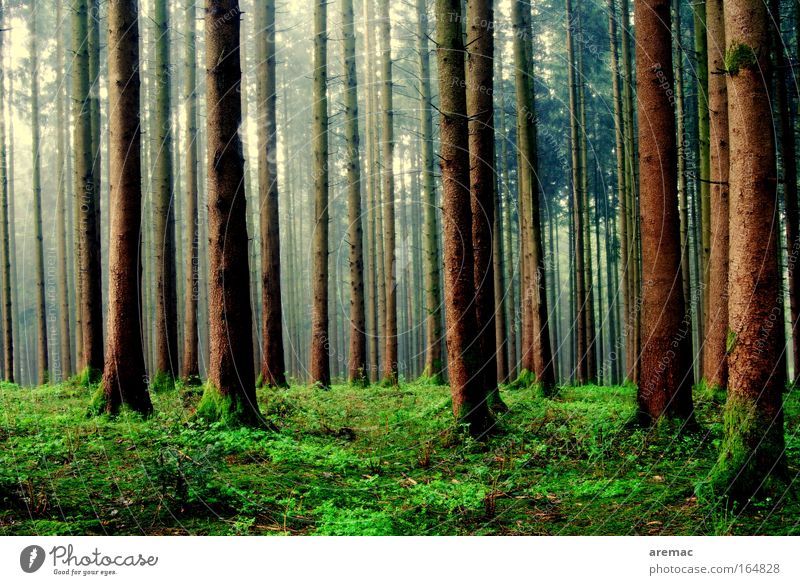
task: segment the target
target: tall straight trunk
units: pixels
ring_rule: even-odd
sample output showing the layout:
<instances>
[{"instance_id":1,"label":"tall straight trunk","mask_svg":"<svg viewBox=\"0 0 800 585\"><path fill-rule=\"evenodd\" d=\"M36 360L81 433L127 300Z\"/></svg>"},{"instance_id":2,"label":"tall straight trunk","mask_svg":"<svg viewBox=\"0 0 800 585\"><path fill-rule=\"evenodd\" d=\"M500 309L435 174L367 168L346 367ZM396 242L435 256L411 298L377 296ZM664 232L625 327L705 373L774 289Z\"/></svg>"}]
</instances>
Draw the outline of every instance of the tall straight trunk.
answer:
<instances>
[{"instance_id":1,"label":"tall straight trunk","mask_svg":"<svg viewBox=\"0 0 800 585\"><path fill-rule=\"evenodd\" d=\"M384 382L395 386L398 382L397 289L396 277L395 240L395 220L394 185L395 181L393 168L394 148L394 125L391 43L391 28L389 8L389 0L379 0L379 29L381 61L381 88L383 175L383 226L385 287L386 303L385 331Z\"/></svg>"},{"instance_id":2,"label":"tall straight trunk","mask_svg":"<svg viewBox=\"0 0 800 585\"><path fill-rule=\"evenodd\" d=\"M366 77L365 118L365 135L366 139L365 158L367 173L365 182L366 194L367 235L366 240L367 251L366 255L366 292L365 297L368 356L367 361L368 367L367 378L372 379L379 377L378 355L380 346L378 331L377 261L376 244L375 174L376 158L372 129L374 117L373 103L374 99L374 69L372 48L373 44L371 19L372 11L372 0L363 0L363 16L365 20L364 49L364 62ZM424 14L417 21L422 22Z\"/></svg>"},{"instance_id":3,"label":"tall straight trunk","mask_svg":"<svg viewBox=\"0 0 800 585\"><path fill-rule=\"evenodd\" d=\"M502 172L502 164L497 164L498 172L495 179L494 210L494 219L492 231L492 255L494 274L494 280L495 342L494 348L498 383L508 383L508 338L506 334L506 307L505 299L506 295L505 266L505 251L504 247L506 230L503 215L502 195L503 191L502 182L504 176ZM505 113L501 110L501 119ZM502 75L500 79L502 85Z\"/></svg>"},{"instance_id":4,"label":"tall straight trunk","mask_svg":"<svg viewBox=\"0 0 800 585\"><path fill-rule=\"evenodd\" d=\"M65 378L72 374L70 301L69 296L70 287L69 282L67 227L67 195L65 165L65 153L68 149L66 144L64 86L65 82L64 35L60 28L63 18L63 0L57 0L56 19L59 24L56 42L57 67L56 124L57 147L56 152L56 166L57 199L56 203L57 271L59 303L59 336L60 362L56 364L61 370L52 378L57 381Z\"/></svg>"},{"instance_id":5,"label":"tall straight trunk","mask_svg":"<svg viewBox=\"0 0 800 585\"><path fill-rule=\"evenodd\" d=\"M794 370L793 382L799 378L800 366L800 332L797 327L800 322L800 270L798 266L800 251L800 229L798 213L797 164L796 157L795 134L792 118L791 105L787 83L787 62L780 27L780 1L770 0L770 8L772 24L773 50L775 54L775 85L776 107L780 125L779 149L781 154L783 197L785 213L785 223L788 257L787 261L789 288L788 292L790 309L791 336L790 345L793 358Z\"/></svg>"},{"instance_id":6,"label":"tall straight trunk","mask_svg":"<svg viewBox=\"0 0 800 585\"><path fill-rule=\"evenodd\" d=\"M520 298L528 297L527 306L522 306L531 313L523 326L527 325L527 344L523 343L523 359L527 351L532 357L528 363L545 393L550 392L555 383L554 366L550 340L540 215L540 195L538 174L537 133L532 61L533 59L529 5L518 0L512 3L512 21L514 29L514 59L517 72L515 83L517 108L517 120L519 159L518 179L521 202L520 209L526 215L520 222L520 237L524 244L520 263L524 265Z\"/></svg>"},{"instance_id":7,"label":"tall straight trunk","mask_svg":"<svg viewBox=\"0 0 800 585\"><path fill-rule=\"evenodd\" d=\"M89 56L87 37L88 11L87 0L75 0L72 13L73 36L73 105L74 129L73 150L76 158L74 164L77 251L78 255L79 304L82 339L81 347L83 378L90 381L98 378L103 368L103 348L100 246L97 209L98 201L95 182L91 119L91 102Z\"/></svg>"},{"instance_id":8,"label":"tall straight trunk","mask_svg":"<svg viewBox=\"0 0 800 585\"><path fill-rule=\"evenodd\" d=\"M169 45L169 19L166 0L155 0L154 24L156 36L155 51L155 104L156 158L154 162L154 173L155 191L153 198L153 225L154 229L156 313L155 326L155 359L153 381L155 387L170 386L178 372L177 327L177 301L175 251L175 216L173 200L174 176L172 161L171 81Z\"/></svg>"},{"instance_id":9,"label":"tall straight trunk","mask_svg":"<svg viewBox=\"0 0 800 585\"><path fill-rule=\"evenodd\" d=\"M706 7L709 83L708 101L710 120L710 222L711 236L706 321L704 346L703 377L709 387L726 388L728 379L726 345L729 317L728 306L729 240L729 151L728 98L725 72L725 27L722 0L707 0ZM792 203L796 200L796 191Z\"/></svg>"},{"instance_id":10,"label":"tall straight trunk","mask_svg":"<svg viewBox=\"0 0 800 585\"><path fill-rule=\"evenodd\" d=\"M186 0L184 87L186 116L185 189L185 202L184 213L186 226L184 308L184 344L182 370L182 378L190 384L199 383L198 320L198 298L200 293L199 270L199 259L198 172L197 85L196 46L196 5L194 0Z\"/></svg>"},{"instance_id":11,"label":"tall straight trunk","mask_svg":"<svg viewBox=\"0 0 800 585\"><path fill-rule=\"evenodd\" d=\"M460 0L437 0L436 4L441 140L440 156L443 184L444 272L448 366L454 414L459 421L469 425L470 433L479 434L489 428L490 420L485 390L478 375L479 365L479 350L474 306L473 249L471 238L463 238L464 234L471 233L472 223L469 187L469 156L463 145L468 143L468 124L466 103L464 49L461 31L462 12Z\"/></svg>"},{"instance_id":12,"label":"tall straight trunk","mask_svg":"<svg viewBox=\"0 0 800 585\"><path fill-rule=\"evenodd\" d=\"M262 344L261 375L262 383L269 386L287 387L283 340L283 311L281 297L281 289L278 182L277 162L277 148L275 48L275 0L258 3L260 25L257 39L258 65L257 92L259 133L258 153L259 190L261 205L260 227L261 231L262 324Z\"/></svg>"},{"instance_id":13,"label":"tall straight trunk","mask_svg":"<svg viewBox=\"0 0 800 585\"><path fill-rule=\"evenodd\" d=\"M365 385L369 382L367 364L365 300L364 295L364 273L360 159L359 146L358 105L356 62L356 49L353 0L342 0L342 21L344 44L345 89L344 87L346 156L348 195L348 227L350 283L350 330L348 378L351 383Z\"/></svg>"},{"instance_id":14,"label":"tall straight trunk","mask_svg":"<svg viewBox=\"0 0 800 585\"><path fill-rule=\"evenodd\" d=\"M698 0L692 4L694 21L694 39L696 58L696 70L698 121L697 131L698 165L698 185L701 210L702 277L703 289L707 292L709 284L709 269L711 238L710 168L710 143L709 138L710 125L708 95L709 84L707 31L706 12L706 0ZM705 330L708 315L710 296L704 293L702 305L702 317L699 321Z\"/></svg>"},{"instance_id":15,"label":"tall straight trunk","mask_svg":"<svg viewBox=\"0 0 800 585\"><path fill-rule=\"evenodd\" d=\"M580 116L580 90L576 76L576 63L575 44L573 30L572 0L566 0L567 25L568 74L570 123L572 203L572 211L575 246L575 269L576 318L575 327L577 338L577 351L576 382L580 385L589 382L589 365L588 360L590 343L587 326L588 295L585 280L585 250L583 222L584 218L583 208L584 204L582 171Z\"/></svg>"},{"instance_id":16,"label":"tall straight trunk","mask_svg":"<svg viewBox=\"0 0 800 585\"><path fill-rule=\"evenodd\" d=\"M636 46L648 48L637 52L636 58L639 133L640 198L642 261L642 373L637 395L640 413L646 421L654 421L666 414L688 419L692 414L692 372L690 320L681 286L681 252L677 198L677 149L674 112L672 107L673 87L670 0L635 0Z\"/></svg>"},{"instance_id":17,"label":"tall straight trunk","mask_svg":"<svg viewBox=\"0 0 800 585\"><path fill-rule=\"evenodd\" d=\"M33 164L32 175L35 251L36 305L37 335L37 383L41 385L49 382L49 364L48 353L47 320L45 297L44 250L42 224L42 193L41 180L39 106L39 83L37 35L37 3L32 0L30 6L29 33L29 44L31 59L31 123L32 157Z\"/></svg>"},{"instance_id":18,"label":"tall straight trunk","mask_svg":"<svg viewBox=\"0 0 800 585\"><path fill-rule=\"evenodd\" d=\"M639 241L636 237L636 218L638 214L637 187L635 161L633 77L630 44L632 35L629 30L630 13L628 0L621 0L620 9L622 26L621 49L623 76L623 110L625 141L626 169L626 192L625 196L627 248L628 253L624 261L630 272L628 295L631 301L626 316L627 344L626 349L627 379L637 385L640 378L640 363L641 331L640 327L641 307L641 283L639 267Z\"/></svg>"},{"instance_id":19,"label":"tall straight trunk","mask_svg":"<svg viewBox=\"0 0 800 585\"><path fill-rule=\"evenodd\" d=\"M782 492L775 480L786 476L782 394L786 373L778 366L784 345L782 320L774 321L781 313L782 301L777 246L779 224L776 197L777 172L775 159L773 126L767 122L772 114L770 100L770 26L767 7L761 0L727 0L724 5L730 148L730 181L729 370L728 398L725 409L724 439L719 459L711 477L717 492L744 503L759 492Z\"/></svg>"},{"instance_id":20,"label":"tall straight trunk","mask_svg":"<svg viewBox=\"0 0 800 585\"><path fill-rule=\"evenodd\" d=\"M245 194L243 190L244 166L239 130L242 122L240 93L241 75L239 46L240 42L240 13L238 0L206 0L205 16L207 120L208 234L209 248L209 337L210 349L208 379L203 398L198 406L198 414L204 418L239 424L254 424L261 418L256 400L252 334L252 317L249 294L241 292L250 290L250 276L248 264L248 243Z\"/></svg>"},{"instance_id":21,"label":"tall straight trunk","mask_svg":"<svg viewBox=\"0 0 800 585\"><path fill-rule=\"evenodd\" d=\"M313 298L312 313L312 331L310 364L311 382L325 388L329 387L331 382L329 349L331 342L329 337L328 280L329 215L328 202L329 177L328 166L327 55L327 4L325 0L316 0L314 7L313 110L313 125L312 130L314 158L313 172L315 193L314 202L314 212L312 294Z\"/></svg>"},{"instance_id":22,"label":"tall straight trunk","mask_svg":"<svg viewBox=\"0 0 800 585\"><path fill-rule=\"evenodd\" d=\"M3 376L6 381L14 382L14 357L11 279L9 228L8 181L8 164L6 146L5 103L5 86L4 77L5 65L0 67L0 217L2 233L0 240L2 247L2 271L3 341L4 358L3 363ZM0 0L0 28L4 28L5 22L5 0ZM6 35L0 32L0 64L4 64L4 40Z\"/></svg>"},{"instance_id":23,"label":"tall straight trunk","mask_svg":"<svg viewBox=\"0 0 800 585\"><path fill-rule=\"evenodd\" d=\"M689 244L688 201L686 163L686 125L684 109L684 78L682 36L681 7L679 0L672 0L673 30L674 43L673 54L674 52L676 128L678 143L677 157L678 199L680 223L682 286L683 293L686 304L691 309L690 301L691 293L689 259L690 261Z\"/></svg>"},{"instance_id":24,"label":"tall straight trunk","mask_svg":"<svg viewBox=\"0 0 800 585\"><path fill-rule=\"evenodd\" d=\"M478 375L482 377L482 385L488 392L488 399L491 407L502 406L497 384L494 278L493 250L495 219L495 143L494 139L493 70L494 41L492 24L494 15L493 0L467 0L467 108L469 139L471 208L472 214L472 233L474 263L475 307L480 356Z\"/></svg>"},{"instance_id":25,"label":"tall straight trunk","mask_svg":"<svg viewBox=\"0 0 800 585\"><path fill-rule=\"evenodd\" d=\"M139 121L140 101L138 4L136 0L110 0L108 9L110 128L111 198L111 247L109 261L110 277L108 323L108 345L102 381L104 411L114 414L123 404L145 415L153 411L148 389L142 339L141 298L141 208L142 194L141 171L141 129Z\"/></svg>"},{"instance_id":26,"label":"tall straight trunk","mask_svg":"<svg viewBox=\"0 0 800 585\"><path fill-rule=\"evenodd\" d=\"M418 22L417 31L418 41L420 89L420 122L422 173L422 190L424 209L424 275L426 322L425 365L422 375L437 384L443 383L442 335L442 300L440 286L440 253L439 249L436 190L434 175L433 124L430 76L430 58L428 38L428 24L427 3L423 0L417 0Z\"/></svg>"}]
</instances>

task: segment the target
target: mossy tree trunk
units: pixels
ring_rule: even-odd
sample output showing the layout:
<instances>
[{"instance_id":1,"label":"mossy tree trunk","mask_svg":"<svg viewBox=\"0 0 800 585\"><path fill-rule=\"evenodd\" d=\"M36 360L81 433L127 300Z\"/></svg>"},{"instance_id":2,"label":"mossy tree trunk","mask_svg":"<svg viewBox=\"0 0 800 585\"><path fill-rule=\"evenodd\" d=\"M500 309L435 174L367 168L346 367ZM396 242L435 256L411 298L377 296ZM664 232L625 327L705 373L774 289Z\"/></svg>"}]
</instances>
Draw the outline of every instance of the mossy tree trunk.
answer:
<instances>
[{"instance_id":1,"label":"mossy tree trunk","mask_svg":"<svg viewBox=\"0 0 800 585\"><path fill-rule=\"evenodd\" d=\"M108 9L109 53L111 201L111 233L108 328L108 349L103 373L101 403L95 405L112 414L117 412L122 404L144 414L152 413L152 406L148 392L142 335L141 302L141 220L142 216L141 151L141 131L138 115L140 108L138 2L134 0L110 0Z\"/></svg>"},{"instance_id":2,"label":"mossy tree trunk","mask_svg":"<svg viewBox=\"0 0 800 585\"><path fill-rule=\"evenodd\" d=\"M769 492L773 482L785 474L782 394L786 373L777 366L784 347L782 320L778 319L782 306L777 248L779 224L776 197L777 178L773 126L764 122L771 119L770 88L770 26L767 7L761 0L727 0L724 5L730 148L730 246L728 359L729 363L728 399L725 408L723 444L718 462L712 473L714 492L744 502L759 492Z\"/></svg>"},{"instance_id":3,"label":"mossy tree trunk","mask_svg":"<svg viewBox=\"0 0 800 585\"><path fill-rule=\"evenodd\" d=\"M699 0L692 3L694 23L694 37L697 105L698 111L697 133L698 165L697 181L700 206L700 230L701 240L700 255L704 293L702 299L699 323L705 331L710 299L708 292L711 237L710 167L710 124L708 94L709 85L707 28L706 15L706 0Z\"/></svg>"},{"instance_id":4,"label":"mossy tree trunk","mask_svg":"<svg viewBox=\"0 0 800 585\"><path fill-rule=\"evenodd\" d=\"M207 115L207 150L209 270L209 340L210 348L208 380L197 414L204 418L235 424L253 424L259 422L260 414L256 400L252 332L252 317L249 294L250 280L245 196L243 187L244 167L240 129L242 118L240 93L241 75L239 46L240 42L240 12L238 0L206 0L205 16Z\"/></svg>"}]
</instances>

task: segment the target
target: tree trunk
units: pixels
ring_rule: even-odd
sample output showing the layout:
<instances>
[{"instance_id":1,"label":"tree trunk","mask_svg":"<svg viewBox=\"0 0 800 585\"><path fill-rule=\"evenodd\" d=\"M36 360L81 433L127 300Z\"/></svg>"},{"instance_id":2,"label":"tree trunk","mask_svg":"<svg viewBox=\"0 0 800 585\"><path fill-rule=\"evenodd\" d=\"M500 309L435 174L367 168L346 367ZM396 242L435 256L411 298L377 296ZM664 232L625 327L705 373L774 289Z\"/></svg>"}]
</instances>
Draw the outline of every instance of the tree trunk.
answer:
<instances>
[{"instance_id":1,"label":"tree trunk","mask_svg":"<svg viewBox=\"0 0 800 585\"><path fill-rule=\"evenodd\" d=\"M775 200L777 181L773 127L767 122L772 116L769 92L770 55L769 46L770 35L767 6L760 0L726 0L724 7L727 83L729 99L730 157L730 221L729 328L728 341L729 379L722 449L712 476L715 492L745 503L757 493L775 491L775 480L786 475L782 401L785 372L776 366L783 351L783 323L778 318L782 305L777 249L778 217Z\"/></svg>"},{"instance_id":2,"label":"tree trunk","mask_svg":"<svg viewBox=\"0 0 800 585\"><path fill-rule=\"evenodd\" d=\"M691 351L690 314L686 309L681 283L681 252L677 198L677 149L673 103L673 76L669 0L635 0L636 45L648 49L637 51L636 60L638 91L641 238L642 254L642 369L638 395L640 414L648 421L655 421L663 415L672 415L684 418L692 417L691 389L693 381Z\"/></svg>"},{"instance_id":3,"label":"tree trunk","mask_svg":"<svg viewBox=\"0 0 800 585\"><path fill-rule=\"evenodd\" d=\"M468 129L465 84L464 48L461 32L462 14L460 0L437 0L436 7L440 108L441 148L440 155L443 185L444 272L448 367L454 414L460 422L469 425L470 433L481 434L489 427L490 419L485 390L477 373L480 366L476 322L474 308L473 247L471 239L462 236L471 232L472 227L469 186L469 157L464 145L468 143Z\"/></svg>"},{"instance_id":4,"label":"tree trunk","mask_svg":"<svg viewBox=\"0 0 800 585\"><path fill-rule=\"evenodd\" d=\"M275 7L274 0L258 3L260 22L257 40L258 66L257 96L259 129L258 136L258 153L259 190L261 205L260 227L261 233L262 322L262 345L261 376L263 384L275 387L287 387L283 340L283 311L281 297L278 180L277 164L276 82L275 65Z\"/></svg>"},{"instance_id":5,"label":"tree trunk","mask_svg":"<svg viewBox=\"0 0 800 585\"><path fill-rule=\"evenodd\" d=\"M3 274L2 283L3 327L3 347L4 353L3 368L4 380L14 382L14 357L11 278L9 227L8 182L8 164L6 146L5 106L4 59L4 40L5 34L0 33L0 65L0 96L0 153L0 212L2 224L2 270ZM0 28L5 28L5 0L0 0Z\"/></svg>"},{"instance_id":6,"label":"tree trunk","mask_svg":"<svg viewBox=\"0 0 800 585\"><path fill-rule=\"evenodd\" d=\"M330 368L330 350L328 303L328 242L329 222L328 195L329 182L328 163L327 61L327 4L325 0L316 0L314 12L313 112L313 140L314 162L313 173L315 193L315 210L313 240L313 272L312 280L313 290L311 355L310 360L311 382L327 389L331 384Z\"/></svg>"},{"instance_id":7,"label":"tree trunk","mask_svg":"<svg viewBox=\"0 0 800 585\"><path fill-rule=\"evenodd\" d=\"M32 174L35 250L36 304L37 334L37 381L39 385L46 384L49 380L48 340L47 335L47 319L45 297L44 248L42 225L42 197L40 151L39 100L39 81L37 35L37 3L32 0L30 6L29 32L30 36L29 42L31 61L31 121L32 159L33 163Z\"/></svg>"},{"instance_id":8,"label":"tree trunk","mask_svg":"<svg viewBox=\"0 0 800 585\"><path fill-rule=\"evenodd\" d=\"M91 126L91 104L89 54L87 42L87 0L76 0L73 5L73 104L74 130L73 149L75 153L75 192L77 251L78 255L79 307L81 318L82 344L82 379L92 381L98 379L103 367L103 349L100 248L97 206L98 202L93 166L94 162Z\"/></svg>"},{"instance_id":9,"label":"tree trunk","mask_svg":"<svg viewBox=\"0 0 800 585\"><path fill-rule=\"evenodd\" d=\"M729 159L728 102L724 63L725 29L722 0L707 0L706 7L709 82L710 148L710 225L711 235L706 321L704 347L703 372L706 385L713 388L726 388L728 379L726 348L729 318L728 309L729 233Z\"/></svg>"},{"instance_id":10,"label":"tree trunk","mask_svg":"<svg viewBox=\"0 0 800 585\"><path fill-rule=\"evenodd\" d=\"M186 225L186 238L184 322L184 343L182 377L189 384L199 384L198 321L198 297L200 293L199 269L198 186L198 140L197 117L196 19L196 5L194 0L186 0L184 92L187 124L186 131L185 175L186 179L184 212Z\"/></svg>"},{"instance_id":11,"label":"tree trunk","mask_svg":"<svg viewBox=\"0 0 800 585\"><path fill-rule=\"evenodd\" d=\"M418 41L420 81L420 122L422 169L422 185L424 208L424 239L425 243L424 256L424 277L426 317L426 354L423 376L435 384L443 384L442 335L442 302L440 286L440 253L439 249L436 190L434 174L433 125L431 100L430 67L430 57L428 45L428 22L427 5L425 0L417 0L417 8L419 15L417 32Z\"/></svg>"},{"instance_id":12,"label":"tree trunk","mask_svg":"<svg viewBox=\"0 0 800 585\"><path fill-rule=\"evenodd\" d=\"M366 321L364 291L364 271L361 191L361 177L359 144L357 77L356 71L355 34L353 0L342 0L342 20L344 44L345 94L345 138L347 143L346 158L348 197L350 292L350 337L348 379L352 384L368 385L369 381L367 365L366 330Z\"/></svg>"},{"instance_id":13,"label":"tree trunk","mask_svg":"<svg viewBox=\"0 0 800 585\"><path fill-rule=\"evenodd\" d=\"M67 197L65 165L65 153L68 148L66 141L64 91L65 73L63 32L59 29L56 40L57 70L56 121L56 134L57 138L56 161L57 168L56 175L57 188L56 215L57 257L57 274L59 294L59 321L60 325L59 336L60 361L53 364L54 374L53 379L59 381L68 377L72 372L71 347L71 323L70 314L67 227ZM59 23L63 22L63 0L57 0L56 18ZM56 365L61 372L55 372Z\"/></svg>"},{"instance_id":14,"label":"tree trunk","mask_svg":"<svg viewBox=\"0 0 800 585\"><path fill-rule=\"evenodd\" d=\"M479 346L479 373L491 408L505 409L497 387L495 312L493 248L495 237L495 178L494 165L495 159L493 85L493 66L494 44L492 23L494 17L493 0L467 0L467 109L469 138L471 207L474 265L475 307Z\"/></svg>"},{"instance_id":15,"label":"tree trunk","mask_svg":"<svg viewBox=\"0 0 800 585\"><path fill-rule=\"evenodd\" d=\"M393 166L394 153L393 102L391 42L391 27L388 0L379 0L379 29L381 60L382 139L383 153L383 218L384 264L386 296L384 376L384 382L393 386L398 383L397 288L396 278L395 235L394 171Z\"/></svg>"},{"instance_id":16,"label":"tree trunk","mask_svg":"<svg viewBox=\"0 0 800 585\"><path fill-rule=\"evenodd\" d=\"M141 152L139 55L138 4L136 0L110 0L108 9L109 43L109 66L111 194L111 245L109 261L110 274L108 324L108 348L102 381L103 403L95 406L112 414L117 412L122 404L144 414L152 413L152 406L147 389L147 378L142 341L141 296L141 221L142 215Z\"/></svg>"},{"instance_id":17,"label":"tree trunk","mask_svg":"<svg viewBox=\"0 0 800 585\"><path fill-rule=\"evenodd\" d=\"M710 126L708 95L709 84L706 9L706 0L698 0L692 4L693 8L696 62L698 122L697 133L698 161L699 165L698 174L699 195L701 211L701 235L702 251L701 255L703 294L701 317L698 321L705 330L708 316L710 298L707 293L709 285L709 270L711 239L710 166Z\"/></svg>"},{"instance_id":18,"label":"tree trunk","mask_svg":"<svg viewBox=\"0 0 800 585\"><path fill-rule=\"evenodd\" d=\"M244 167L239 129L242 123L240 90L241 76L239 45L240 41L240 14L238 0L207 0L205 13L207 117L207 147L209 262L209 309L210 349L208 381L197 413L203 418L239 424L254 424L260 417L255 392L255 381L252 339L252 316L249 297L250 283L246 221L246 203L243 189Z\"/></svg>"},{"instance_id":19,"label":"tree trunk","mask_svg":"<svg viewBox=\"0 0 800 585\"><path fill-rule=\"evenodd\" d=\"M177 342L177 312L175 246L175 218L173 200L174 177L172 161L171 82L169 46L169 20L166 0L156 0L154 22L156 39L155 46L155 108L156 158L154 162L154 177L155 187L153 211L154 228L156 313L155 326L155 360L152 386L157 389L170 387L177 372L178 361Z\"/></svg>"}]
</instances>

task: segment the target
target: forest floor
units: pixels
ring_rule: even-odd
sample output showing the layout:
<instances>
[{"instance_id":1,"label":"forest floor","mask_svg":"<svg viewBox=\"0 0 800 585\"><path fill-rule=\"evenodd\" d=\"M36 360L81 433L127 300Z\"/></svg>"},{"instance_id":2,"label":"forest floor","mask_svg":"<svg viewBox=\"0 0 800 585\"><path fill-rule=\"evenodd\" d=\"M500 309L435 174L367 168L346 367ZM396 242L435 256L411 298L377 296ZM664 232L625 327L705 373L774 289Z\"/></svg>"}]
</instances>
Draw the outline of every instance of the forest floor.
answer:
<instances>
[{"instance_id":1,"label":"forest floor","mask_svg":"<svg viewBox=\"0 0 800 585\"><path fill-rule=\"evenodd\" d=\"M532 388L503 391L510 411L500 419L497 433L482 443L465 438L454 429L447 387L411 383L398 388L337 386L326 392L303 386L259 392L260 406L275 428L229 430L195 420L191 416L202 390L187 387L154 394L155 416L148 420L127 412L114 419L86 417L92 389L68 384L28 389L6 384L0 386L0 534L254 534L415 535L800 534L800 490L793 484L779 500L762 501L731 512L698 500L693 493L713 465L721 436L721 404L711 397L696 396L699 431L681 434L673 422L647 430L628 424L635 410L635 388L588 386L564 389L553 399L544 399ZM797 477L800 458L800 391L786 394L787 455L792 477Z\"/></svg>"}]
</instances>

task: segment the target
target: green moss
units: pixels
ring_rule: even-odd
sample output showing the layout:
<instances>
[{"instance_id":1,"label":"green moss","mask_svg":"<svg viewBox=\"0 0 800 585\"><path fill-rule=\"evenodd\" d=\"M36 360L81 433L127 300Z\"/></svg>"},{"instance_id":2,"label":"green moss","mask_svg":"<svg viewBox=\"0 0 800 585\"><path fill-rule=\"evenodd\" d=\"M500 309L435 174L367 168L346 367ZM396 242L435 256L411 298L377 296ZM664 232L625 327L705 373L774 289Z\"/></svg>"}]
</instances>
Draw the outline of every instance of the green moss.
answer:
<instances>
[{"instance_id":1,"label":"green moss","mask_svg":"<svg viewBox=\"0 0 800 585\"><path fill-rule=\"evenodd\" d=\"M726 72L731 75L737 75L741 69L755 68L758 64L758 57L754 49L746 44L736 43L730 46L726 52L724 61Z\"/></svg>"},{"instance_id":2,"label":"green moss","mask_svg":"<svg viewBox=\"0 0 800 585\"><path fill-rule=\"evenodd\" d=\"M761 412L755 402L736 395L728 395L723 417L723 437L718 459L711 471L708 480L698 486L698 495L709 501L721 497L727 502L742 502L754 497L760 497L771 493L781 482L783 466L783 428L777 429L769 415Z\"/></svg>"},{"instance_id":3,"label":"green moss","mask_svg":"<svg viewBox=\"0 0 800 585\"><path fill-rule=\"evenodd\" d=\"M359 369L356 375L350 381L350 385L357 388L365 388L369 387L369 381L367 375L363 369Z\"/></svg>"},{"instance_id":4,"label":"green moss","mask_svg":"<svg viewBox=\"0 0 800 585\"><path fill-rule=\"evenodd\" d=\"M737 341L737 335L734 331L730 330L727 332L726 343L726 352L729 356L732 353Z\"/></svg>"},{"instance_id":5,"label":"green moss","mask_svg":"<svg viewBox=\"0 0 800 585\"><path fill-rule=\"evenodd\" d=\"M100 382L102 378L102 371L99 370L90 366L86 366L83 370L76 375L73 379L74 384L80 386L89 387Z\"/></svg>"},{"instance_id":6,"label":"green moss","mask_svg":"<svg viewBox=\"0 0 800 585\"><path fill-rule=\"evenodd\" d=\"M109 404L104 390L101 383L95 390L87 410L87 416L99 416L107 413Z\"/></svg>"},{"instance_id":7,"label":"green moss","mask_svg":"<svg viewBox=\"0 0 800 585\"><path fill-rule=\"evenodd\" d=\"M157 372L150 381L149 389L153 392L163 392L170 391L175 389L175 381L173 376L168 372Z\"/></svg>"},{"instance_id":8,"label":"green moss","mask_svg":"<svg viewBox=\"0 0 800 585\"><path fill-rule=\"evenodd\" d=\"M250 426L258 424L259 418L256 412L241 400L231 395L224 395L208 380L203 386L204 390L203 395L196 408L196 417L210 423L218 422L228 426Z\"/></svg>"},{"instance_id":9,"label":"green moss","mask_svg":"<svg viewBox=\"0 0 800 585\"><path fill-rule=\"evenodd\" d=\"M508 390L516 390L532 388L538 384L535 373L523 368L516 379L507 385Z\"/></svg>"},{"instance_id":10,"label":"green moss","mask_svg":"<svg viewBox=\"0 0 800 585\"><path fill-rule=\"evenodd\" d=\"M257 389L258 388L263 388L264 386L264 380L263 373L259 372L257 376L255 384Z\"/></svg>"}]
</instances>

